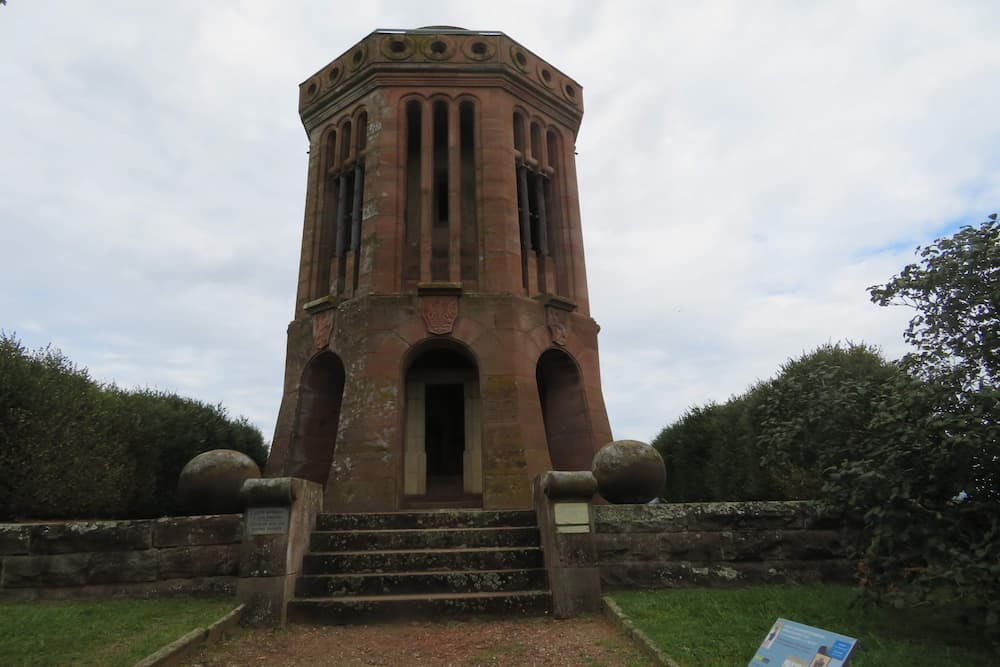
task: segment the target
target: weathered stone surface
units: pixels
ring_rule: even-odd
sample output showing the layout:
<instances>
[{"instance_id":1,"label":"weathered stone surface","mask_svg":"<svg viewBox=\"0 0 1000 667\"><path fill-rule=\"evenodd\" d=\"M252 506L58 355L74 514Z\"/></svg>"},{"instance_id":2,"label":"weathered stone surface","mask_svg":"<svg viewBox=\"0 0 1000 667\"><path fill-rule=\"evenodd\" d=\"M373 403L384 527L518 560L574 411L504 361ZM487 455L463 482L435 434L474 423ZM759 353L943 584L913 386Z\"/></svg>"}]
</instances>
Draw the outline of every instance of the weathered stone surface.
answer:
<instances>
[{"instance_id":1,"label":"weathered stone surface","mask_svg":"<svg viewBox=\"0 0 1000 667\"><path fill-rule=\"evenodd\" d=\"M804 560L829 559L843 556L839 538L836 531L792 530L782 531L752 531L723 533L722 549L725 560Z\"/></svg>"},{"instance_id":2,"label":"weathered stone surface","mask_svg":"<svg viewBox=\"0 0 1000 667\"><path fill-rule=\"evenodd\" d=\"M853 567L845 560L837 531L829 529L815 529L815 525L829 525L829 519L819 519L811 502L783 502L700 503L649 505L594 505L592 509L596 531L594 538L604 584L614 588L741 585L752 583L792 583L848 580Z\"/></svg>"},{"instance_id":3,"label":"weathered stone surface","mask_svg":"<svg viewBox=\"0 0 1000 667\"><path fill-rule=\"evenodd\" d=\"M593 510L597 532L613 533L632 532L667 532L687 530L700 531L799 529L812 525L815 510L811 504L805 501L752 501L745 502L689 503L668 503L651 505L620 507L609 505L595 505Z\"/></svg>"},{"instance_id":4,"label":"weathered stone surface","mask_svg":"<svg viewBox=\"0 0 1000 667\"><path fill-rule=\"evenodd\" d=\"M601 581L607 590L629 590L653 588L726 587L760 584L792 584L843 583L850 580L850 566L842 560L815 561L736 562L637 562L601 564Z\"/></svg>"},{"instance_id":5,"label":"weathered stone surface","mask_svg":"<svg viewBox=\"0 0 1000 667\"><path fill-rule=\"evenodd\" d=\"M604 445L593 458L592 470L598 486L598 491L602 497L614 504L642 504L657 498L662 491L666 476L666 472L662 458L658 452L649 444L634 440L619 440Z\"/></svg>"},{"instance_id":6,"label":"weathered stone surface","mask_svg":"<svg viewBox=\"0 0 1000 667\"><path fill-rule=\"evenodd\" d=\"M608 505L594 505L592 509L596 533L662 532L674 532L687 530L690 506L678 504L661 504L659 505L630 505L626 506Z\"/></svg>"},{"instance_id":7,"label":"weathered stone surface","mask_svg":"<svg viewBox=\"0 0 1000 667\"><path fill-rule=\"evenodd\" d=\"M597 481L591 471L548 471L542 476L541 487L544 494L552 500L567 499L576 499L588 501L597 493Z\"/></svg>"},{"instance_id":8,"label":"weathered stone surface","mask_svg":"<svg viewBox=\"0 0 1000 667\"><path fill-rule=\"evenodd\" d=\"M30 524L30 554L58 554L82 552L115 552L150 549L151 545L152 521L73 521L56 523Z\"/></svg>"},{"instance_id":9,"label":"weathered stone surface","mask_svg":"<svg viewBox=\"0 0 1000 667\"><path fill-rule=\"evenodd\" d=\"M237 513L241 511L240 490L245 480L260 477L260 470L251 458L235 450L219 449L205 452L196 456L184 466L181 472L177 488L178 496L181 503L190 514L218 514Z\"/></svg>"},{"instance_id":10,"label":"weathered stone surface","mask_svg":"<svg viewBox=\"0 0 1000 667\"><path fill-rule=\"evenodd\" d=\"M692 530L762 530L788 528L803 528L811 505L805 501L748 501L744 502L688 503L688 527Z\"/></svg>"},{"instance_id":11,"label":"weathered stone surface","mask_svg":"<svg viewBox=\"0 0 1000 667\"><path fill-rule=\"evenodd\" d=\"M0 524L0 556L7 555L27 554L29 549L29 531L28 526L17 524Z\"/></svg>"},{"instance_id":12,"label":"weathered stone surface","mask_svg":"<svg viewBox=\"0 0 1000 667\"><path fill-rule=\"evenodd\" d=\"M240 489L240 498L244 506L286 506L291 505L295 498L294 483L294 478L288 477L278 478L252 478L245 480Z\"/></svg>"},{"instance_id":13,"label":"weathered stone surface","mask_svg":"<svg viewBox=\"0 0 1000 667\"><path fill-rule=\"evenodd\" d=\"M3 586L11 588L75 586L153 581L157 579L157 558L155 550L146 551L85 553L27 556L11 556L4 559Z\"/></svg>"},{"instance_id":14,"label":"weathered stone surface","mask_svg":"<svg viewBox=\"0 0 1000 667\"><path fill-rule=\"evenodd\" d=\"M240 548L239 569L239 577L272 577L288 574L287 562L288 534L283 534L247 536Z\"/></svg>"},{"instance_id":15,"label":"weathered stone surface","mask_svg":"<svg viewBox=\"0 0 1000 667\"><path fill-rule=\"evenodd\" d=\"M598 555L595 550L594 535L587 533L555 533L553 540L554 544L561 556L561 565L576 567L586 567L595 566L599 559Z\"/></svg>"},{"instance_id":16,"label":"weathered stone surface","mask_svg":"<svg viewBox=\"0 0 1000 667\"><path fill-rule=\"evenodd\" d=\"M223 576L233 576L237 574L240 555L240 546L234 545L225 545L189 546L157 549L157 571L159 579L172 579Z\"/></svg>"},{"instance_id":17,"label":"weathered stone surface","mask_svg":"<svg viewBox=\"0 0 1000 667\"><path fill-rule=\"evenodd\" d=\"M245 605L241 621L242 625L252 627L262 627L284 625L286 618L287 601L292 596L291 578L283 576L269 577L239 578L237 588L237 596L240 602Z\"/></svg>"},{"instance_id":18,"label":"weathered stone surface","mask_svg":"<svg viewBox=\"0 0 1000 667\"><path fill-rule=\"evenodd\" d=\"M175 517L159 519L153 522L153 547L189 546L219 544L235 544L240 542L242 538L243 523L242 515L227 514L190 517Z\"/></svg>"},{"instance_id":19,"label":"weathered stone surface","mask_svg":"<svg viewBox=\"0 0 1000 667\"><path fill-rule=\"evenodd\" d=\"M633 561L683 561L687 560L706 561L725 560L722 547L724 534L709 532L671 532L669 533L647 533L601 534L595 536L596 547L602 563Z\"/></svg>"}]
</instances>

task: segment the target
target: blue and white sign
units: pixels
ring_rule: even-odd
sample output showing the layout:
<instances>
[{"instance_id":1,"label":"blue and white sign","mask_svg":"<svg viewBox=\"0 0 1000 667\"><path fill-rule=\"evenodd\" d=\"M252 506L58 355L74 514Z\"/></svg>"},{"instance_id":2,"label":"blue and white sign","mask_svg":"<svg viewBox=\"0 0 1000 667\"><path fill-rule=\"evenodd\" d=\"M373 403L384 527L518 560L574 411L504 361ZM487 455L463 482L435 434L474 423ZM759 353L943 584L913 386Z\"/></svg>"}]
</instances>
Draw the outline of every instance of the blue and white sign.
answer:
<instances>
[{"instance_id":1,"label":"blue and white sign","mask_svg":"<svg viewBox=\"0 0 1000 667\"><path fill-rule=\"evenodd\" d=\"M757 651L753 659L748 663L748 667L844 667L850 665L850 659L858 644L856 639L810 626L779 618L774 624Z\"/></svg>"}]
</instances>

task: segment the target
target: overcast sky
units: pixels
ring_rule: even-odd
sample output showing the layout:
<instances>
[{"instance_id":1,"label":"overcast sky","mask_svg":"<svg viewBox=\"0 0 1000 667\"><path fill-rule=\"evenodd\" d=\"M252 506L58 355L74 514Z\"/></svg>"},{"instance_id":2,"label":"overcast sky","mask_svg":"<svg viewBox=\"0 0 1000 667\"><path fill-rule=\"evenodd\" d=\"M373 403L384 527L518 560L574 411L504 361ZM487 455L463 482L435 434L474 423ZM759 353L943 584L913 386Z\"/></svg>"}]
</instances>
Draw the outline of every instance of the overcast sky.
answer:
<instances>
[{"instance_id":1,"label":"overcast sky","mask_svg":"<svg viewBox=\"0 0 1000 667\"><path fill-rule=\"evenodd\" d=\"M270 440L281 394L286 326L293 313L304 200L307 140L297 115L297 85L374 29L445 25L503 31L583 84L586 110L576 149L593 316L601 325L600 343L604 393L615 437L648 440L692 405L722 400L773 374L783 361L828 341L867 341L894 358L904 351L901 332L912 313L871 305L865 287L885 281L914 258L913 249L1000 209L1000 2L511 2L386 2L171 0L9 0L0 15L0 327L33 348L51 342L100 381L174 391L245 414Z\"/></svg>"}]
</instances>

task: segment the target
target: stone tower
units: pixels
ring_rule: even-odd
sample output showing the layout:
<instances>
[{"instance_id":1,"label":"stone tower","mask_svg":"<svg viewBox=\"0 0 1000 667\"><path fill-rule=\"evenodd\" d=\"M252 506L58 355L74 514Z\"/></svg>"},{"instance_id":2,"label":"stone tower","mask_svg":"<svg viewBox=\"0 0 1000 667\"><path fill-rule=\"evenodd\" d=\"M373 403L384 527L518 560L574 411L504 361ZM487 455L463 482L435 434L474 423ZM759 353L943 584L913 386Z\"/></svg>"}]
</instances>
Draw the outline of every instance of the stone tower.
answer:
<instances>
[{"instance_id":1,"label":"stone tower","mask_svg":"<svg viewBox=\"0 0 1000 667\"><path fill-rule=\"evenodd\" d=\"M436 26L412 30L376 30L300 85L299 110L311 147L295 318L289 324L284 392L267 470L268 476L297 476L325 484L325 511L382 511L413 507L461 505L493 509L530 507L532 478L545 470L589 469L594 452L612 439L599 379L597 324L590 318L573 148L583 112L582 90L576 82L502 33Z\"/></svg>"}]
</instances>

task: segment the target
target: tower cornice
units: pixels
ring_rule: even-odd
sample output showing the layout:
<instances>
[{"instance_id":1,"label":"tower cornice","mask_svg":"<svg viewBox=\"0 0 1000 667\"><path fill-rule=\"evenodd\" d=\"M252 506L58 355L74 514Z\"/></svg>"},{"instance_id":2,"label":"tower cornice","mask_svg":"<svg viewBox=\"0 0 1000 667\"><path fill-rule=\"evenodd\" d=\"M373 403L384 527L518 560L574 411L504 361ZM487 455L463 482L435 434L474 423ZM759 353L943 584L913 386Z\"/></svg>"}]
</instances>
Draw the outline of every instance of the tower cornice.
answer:
<instances>
[{"instance_id":1,"label":"tower cornice","mask_svg":"<svg viewBox=\"0 0 1000 667\"><path fill-rule=\"evenodd\" d=\"M366 80L373 78L399 85L406 85L408 75L414 84L452 86L457 82L466 87L496 86L499 79L522 94L528 93L576 132L583 114L582 87L574 80L502 32L473 31L443 26L410 30L375 30L299 85L299 114L308 131L337 98L347 94L352 98L368 87Z\"/></svg>"}]
</instances>

